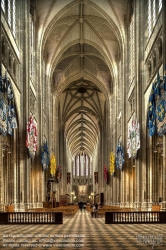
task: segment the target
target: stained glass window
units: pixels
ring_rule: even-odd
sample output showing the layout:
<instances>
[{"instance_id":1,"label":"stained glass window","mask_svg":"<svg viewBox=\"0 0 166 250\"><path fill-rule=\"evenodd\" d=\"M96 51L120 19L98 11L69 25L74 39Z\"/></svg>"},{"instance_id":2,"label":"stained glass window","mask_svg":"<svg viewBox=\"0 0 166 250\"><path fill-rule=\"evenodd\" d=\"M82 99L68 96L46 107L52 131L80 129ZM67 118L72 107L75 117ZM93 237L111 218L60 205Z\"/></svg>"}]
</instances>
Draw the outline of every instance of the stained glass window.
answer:
<instances>
[{"instance_id":1,"label":"stained glass window","mask_svg":"<svg viewBox=\"0 0 166 250\"><path fill-rule=\"evenodd\" d=\"M159 13L161 11L162 7L162 0L159 0L158 9Z\"/></svg>"},{"instance_id":2,"label":"stained glass window","mask_svg":"<svg viewBox=\"0 0 166 250\"><path fill-rule=\"evenodd\" d=\"M87 155L86 155L85 159L86 171L86 176L90 175L89 174L89 159Z\"/></svg>"},{"instance_id":3,"label":"stained glass window","mask_svg":"<svg viewBox=\"0 0 166 250\"><path fill-rule=\"evenodd\" d=\"M76 156L76 176L79 176L79 172L81 171L79 171L80 163L80 156L78 156L80 155Z\"/></svg>"},{"instance_id":4,"label":"stained glass window","mask_svg":"<svg viewBox=\"0 0 166 250\"><path fill-rule=\"evenodd\" d=\"M45 83L46 79L46 72L45 63L43 60L43 65L42 69L43 75L43 97L42 95L43 101L43 108L45 111L45 104L46 90L45 85L46 87L46 81Z\"/></svg>"},{"instance_id":5,"label":"stained glass window","mask_svg":"<svg viewBox=\"0 0 166 250\"><path fill-rule=\"evenodd\" d=\"M11 0L8 0L8 23L10 27L11 25Z\"/></svg>"},{"instance_id":6,"label":"stained glass window","mask_svg":"<svg viewBox=\"0 0 166 250\"><path fill-rule=\"evenodd\" d=\"M148 3L148 31L149 37L152 31L151 22L151 0L149 0Z\"/></svg>"},{"instance_id":7,"label":"stained glass window","mask_svg":"<svg viewBox=\"0 0 166 250\"><path fill-rule=\"evenodd\" d=\"M129 53L130 59L129 67L129 71L130 83L133 81L134 75L135 69L134 71L135 59L135 54L134 47L135 41L134 43L135 38L134 33L134 14L133 12L131 19L130 25L129 36L130 44L129 51L130 49Z\"/></svg>"},{"instance_id":8,"label":"stained glass window","mask_svg":"<svg viewBox=\"0 0 166 250\"><path fill-rule=\"evenodd\" d=\"M12 24L13 30L13 34L15 38L16 34L16 4L15 0L13 0L13 10L12 14L13 20Z\"/></svg>"},{"instance_id":9,"label":"stained glass window","mask_svg":"<svg viewBox=\"0 0 166 250\"><path fill-rule=\"evenodd\" d=\"M89 165L89 175L91 176L92 175L92 171L91 162Z\"/></svg>"},{"instance_id":10,"label":"stained glass window","mask_svg":"<svg viewBox=\"0 0 166 250\"><path fill-rule=\"evenodd\" d=\"M155 26L156 20L156 5L155 0L153 0L152 3L152 20L153 28Z\"/></svg>"},{"instance_id":11,"label":"stained glass window","mask_svg":"<svg viewBox=\"0 0 166 250\"><path fill-rule=\"evenodd\" d=\"M16 36L16 0L1 0L1 7L6 17L6 19L7 21L11 31L14 37Z\"/></svg>"},{"instance_id":12,"label":"stained glass window","mask_svg":"<svg viewBox=\"0 0 166 250\"><path fill-rule=\"evenodd\" d=\"M148 3L148 35L150 36L152 32L152 30L156 23L157 19L157 15L159 15L160 11L161 13L162 7L162 0L157 0L159 1L153 0L149 0Z\"/></svg>"},{"instance_id":13,"label":"stained glass window","mask_svg":"<svg viewBox=\"0 0 166 250\"><path fill-rule=\"evenodd\" d=\"M73 176L77 175L76 174L75 167L75 161L73 161Z\"/></svg>"},{"instance_id":14,"label":"stained glass window","mask_svg":"<svg viewBox=\"0 0 166 250\"><path fill-rule=\"evenodd\" d=\"M30 37L29 35L30 42L29 40L30 46L30 78L33 83L34 81L34 26L31 14L30 17L30 27L29 25L30 31Z\"/></svg>"},{"instance_id":15,"label":"stained glass window","mask_svg":"<svg viewBox=\"0 0 166 250\"><path fill-rule=\"evenodd\" d=\"M78 176L76 177L83 176L91 176L91 170L90 161L88 155L84 154L80 154L75 157L75 161L73 163L73 176Z\"/></svg>"},{"instance_id":16,"label":"stained glass window","mask_svg":"<svg viewBox=\"0 0 166 250\"><path fill-rule=\"evenodd\" d=\"M80 157L80 162L81 172L80 170L81 176L84 176L84 172L85 168L84 165L85 161L84 157L86 156L82 155Z\"/></svg>"},{"instance_id":17,"label":"stained glass window","mask_svg":"<svg viewBox=\"0 0 166 250\"><path fill-rule=\"evenodd\" d=\"M1 0L1 7L4 12L5 12L5 0Z\"/></svg>"}]
</instances>

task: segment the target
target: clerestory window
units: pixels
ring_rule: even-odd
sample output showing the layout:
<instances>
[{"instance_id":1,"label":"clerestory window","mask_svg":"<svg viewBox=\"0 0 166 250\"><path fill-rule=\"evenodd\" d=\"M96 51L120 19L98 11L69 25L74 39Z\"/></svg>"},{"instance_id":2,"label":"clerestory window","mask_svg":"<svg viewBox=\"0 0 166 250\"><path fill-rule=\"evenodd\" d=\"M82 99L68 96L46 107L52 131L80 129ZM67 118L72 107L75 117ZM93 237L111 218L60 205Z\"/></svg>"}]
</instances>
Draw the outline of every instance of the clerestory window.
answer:
<instances>
[{"instance_id":1,"label":"clerestory window","mask_svg":"<svg viewBox=\"0 0 166 250\"><path fill-rule=\"evenodd\" d=\"M149 38L155 25L157 20L157 18L160 13L162 9L162 0L148 0L148 32Z\"/></svg>"},{"instance_id":2,"label":"clerestory window","mask_svg":"<svg viewBox=\"0 0 166 250\"><path fill-rule=\"evenodd\" d=\"M8 24L12 34L13 34L14 37L16 37L16 0L1 0L1 8L6 18L6 20Z\"/></svg>"}]
</instances>

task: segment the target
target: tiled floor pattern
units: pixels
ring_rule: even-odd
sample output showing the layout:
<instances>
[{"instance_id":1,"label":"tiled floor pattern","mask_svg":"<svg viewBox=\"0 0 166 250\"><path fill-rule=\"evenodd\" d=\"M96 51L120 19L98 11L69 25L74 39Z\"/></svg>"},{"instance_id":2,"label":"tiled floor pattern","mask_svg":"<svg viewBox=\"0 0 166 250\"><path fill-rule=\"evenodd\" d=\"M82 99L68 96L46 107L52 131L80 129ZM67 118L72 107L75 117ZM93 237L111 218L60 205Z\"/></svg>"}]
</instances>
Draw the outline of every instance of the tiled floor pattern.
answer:
<instances>
[{"instance_id":1,"label":"tiled floor pattern","mask_svg":"<svg viewBox=\"0 0 166 250\"><path fill-rule=\"evenodd\" d=\"M58 249L70 250L74 249L87 250L107 250L111 249L116 250L127 249L125 250L150 249L162 250L166 249L166 224L117 224L115 225L105 224L105 218L92 218L90 214L86 211L81 213L80 211L72 218L65 218L62 225L0 225L0 249L8 250L15 249L20 250L39 249L43 250Z\"/></svg>"}]
</instances>

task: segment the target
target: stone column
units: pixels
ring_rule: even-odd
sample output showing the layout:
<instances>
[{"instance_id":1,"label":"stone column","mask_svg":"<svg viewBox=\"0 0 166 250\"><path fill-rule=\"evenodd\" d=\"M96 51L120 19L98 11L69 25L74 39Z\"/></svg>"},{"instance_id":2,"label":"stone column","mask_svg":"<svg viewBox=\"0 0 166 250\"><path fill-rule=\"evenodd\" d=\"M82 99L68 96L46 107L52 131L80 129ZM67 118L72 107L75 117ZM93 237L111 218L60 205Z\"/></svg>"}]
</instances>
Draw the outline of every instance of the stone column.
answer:
<instances>
[{"instance_id":1,"label":"stone column","mask_svg":"<svg viewBox=\"0 0 166 250\"><path fill-rule=\"evenodd\" d=\"M115 198L114 202L116 206L117 204L117 203L121 202L120 191L119 193L120 189L121 182L120 178L121 180L120 176L121 174L120 170L117 170L116 173L116 177L115 186L114 191L115 189Z\"/></svg>"},{"instance_id":2,"label":"stone column","mask_svg":"<svg viewBox=\"0 0 166 250\"><path fill-rule=\"evenodd\" d=\"M4 211L4 180L3 175L4 177L3 168L3 158L2 143L2 134L0 137L0 211Z\"/></svg>"},{"instance_id":3,"label":"stone column","mask_svg":"<svg viewBox=\"0 0 166 250\"><path fill-rule=\"evenodd\" d=\"M152 172L153 160L153 155L154 157L152 150L153 146L152 145L152 138L149 139L148 151L147 149L148 163L149 163L147 167L146 176L146 200L148 203L148 207L149 207L152 201L152 191L153 179L152 175L153 171Z\"/></svg>"},{"instance_id":4,"label":"stone column","mask_svg":"<svg viewBox=\"0 0 166 250\"><path fill-rule=\"evenodd\" d=\"M125 178L126 184L124 196L125 196L125 206L127 206L128 208L129 204L129 200L130 188L130 182L131 182L129 174L129 167L128 165L126 170L125 168Z\"/></svg>"},{"instance_id":5,"label":"stone column","mask_svg":"<svg viewBox=\"0 0 166 250\"><path fill-rule=\"evenodd\" d=\"M30 94L30 99L33 104L31 108L34 112L37 123L38 141L38 149L36 153L32 163L31 174L33 179L30 180L31 192L30 199L33 207L42 207L42 201L46 201L47 189L47 179L49 179L49 169L45 171L42 170L41 157L41 147L47 139L49 153L50 151L50 146L51 128L52 130L50 119L50 103L51 98L49 94L51 89L49 89L50 83L49 78L46 79L46 76L43 81L43 74L46 75L46 70L43 66L43 56L41 52L43 50L40 38L36 35L37 39L35 44L37 49L36 48L35 61L35 81L38 83ZM47 102L47 106L42 99L47 96L48 97ZM36 27L36 34L38 34L37 24ZM45 96L43 96L43 91L44 93Z\"/></svg>"},{"instance_id":6,"label":"stone column","mask_svg":"<svg viewBox=\"0 0 166 250\"><path fill-rule=\"evenodd\" d=\"M21 62L20 67L20 73L18 81L20 82L20 90L21 94L20 107L20 112L21 116L19 122L19 136L18 141L19 145L18 147L20 163L20 174L19 178L20 184L20 197L21 209L24 209L30 201L30 169L31 163L27 153L27 149L25 145L26 135L26 129L27 121L29 117L30 113L29 107L30 101L29 96L30 90L29 67L29 9L30 11L29 1L20 1L19 6L19 15L18 19L19 23L19 41L21 54L20 58Z\"/></svg>"},{"instance_id":7,"label":"stone column","mask_svg":"<svg viewBox=\"0 0 166 250\"><path fill-rule=\"evenodd\" d=\"M14 172L13 176L14 180L14 187L13 185L14 191L14 201L13 201L14 203L15 211L18 211L19 209L19 197L20 193L19 178L19 167L17 154L19 153L15 152L13 156L13 164ZM17 130L14 130L13 137L13 146L12 151L13 153L15 148L16 150L17 146L16 146L18 142L17 139Z\"/></svg>"},{"instance_id":8,"label":"stone column","mask_svg":"<svg viewBox=\"0 0 166 250\"><path fill-rule=\"evenodd\" d=\"M163 60L163 67L164 65L163 71L165 71L166 69L166 45L165 47L166 39L166 2L164 1L162 1L162 11L161 9L162 13L162 31L163 41L162 46L163 56L162 54ZM163 73L164 75L164 72Z\"/></svg>"},{"instance_id":9,"label":"stone column","mask_svg":"<svg viewBox=\"0 0 166 250\"><path fill-rule=\"evenodd\" d=\"M132 199L133 205L133 207L135 207L136 195L136 184L135 186L136 182L136 173L135 175L136 171L136 167L134 166L132 170L132 174L133 184L132 194L133 200Z\"/></svg>"},{"instance_id":10,"label":"stone column","mask_svg":"<svg viewBox=\"0 0 166 250\"><path fill-rule=\"evenodd\" d=\"M162 47L163 55L162 54L163 60L163 64L164 70L163 75L166 74L166 45L165 47L166 41L166 1L162 1L162 25L163 29L162 33L163 39ZM165 201L166 203L166 136L164 136L163 139L163 201Z\"/></svg>"},{"instance_id":11,"label":"stone column","mask_svg":"<svg viewBox=\"0 0 166 250\"><path fill-rule=\"evenodd\" d=\"M146 2L142 0L140 1L136 1L135 10L135 18L136 23L135 34L135 41L136 41L135 45L136 57L135 56L136 61L135 72L136 72L135 77L136 87L135 85L136 91L136 116L140 125L140 147L138 155L139 157L136 161L136 177L136 202L138 203L138 207L143 206L144 200L144 192L146 189L146 137L146 133L142 132L147 130L146 127L146 119L144 119L144 115L146 108L145 106L144 108L144 90L143 86L145 79L143 79L144 74L145 70L144 63L144 49L145 43L144 41L146 29L145 25L145 21L146 19L144 15L144 11L140 11L144 9L145 9L146 3Z\"/></svg>"},{"instance_id":12,"label":"stone column","mask_svg":"<svg viewBox=\"0 0 166 250\"><path fill-rule=\"evenodd\" d=\"M60 154L61 150L59 142L60 140L60 134L61 136L59 129L61 126L60 122L61 120L59 116L58 118L58 114L59 98L60 94L56 92L53 95L53 115L54 113L53 120L53 126L54 140L55 140L53 144L54 144L54 148L53 149L55 154L56 162L56 170L57 172L57 168L60 162ZM57 183L55 183L55 187L57 192L56 193L56 201L59 201L59 193L60 195L59 184Z\"/></svg>"},{"instance_id":13,"label":"stone column","mask_svg":"<svg viewBox=\"0 0 166 250\"><path fill-rule=\"evenodd\" d=\"M129 188L129 206L132 207L133 207L133 196L134 184L133 180L134 176L135 161L130 160L132 159L129 160L133 162L130 163L129 166L129 181L130 179Z\"/></svg>"},{"instance_id":14,"label":"stone column","mask_svg":"<svg viewBox=\"0 0 166 250\"><path fill-rule=\"evenodd\" d=\"M162 201L166 202L166 150L165 152L166 144L166 138L164 135L163 142L163 160L162 175L162 181L163 185L162 192Z\"/></svg>"},{"instance_id":15,"label":"stone column","mask_svg":"<svg viewBox=\"0 0 166 250\"><path fill-rule=\"evenodd\" d=\"M98 148L97 154L99 155L98 158L98 169L100 169L100 175L99 175L101 179L100 181L101 191L102 192L104 193L104 201L107 205L107 189L104 179L104 164L105 166L105 163L108 170L106 155L104 151L106 150L105 145L104 147L105 143L105 136L103 124L101 125L100 126L100 144ZM94 177L94 170L93 172L93 179ZM99 154L99 152L102 152L102 154Z\"/></svg>"},{"instance_id":16,"label":"stone column","mask_svg":"<svg viewBox=\"0 0 166 250\"><path fill-rule=\"evenodd\" d=\"M66 154L63 152L66 152L65 140L64 135L64 127L63 125L60 129L60 136L59 149L60 147L59 154L59 161L58 166L60 163L62 170L62 176L61 180L59 184L60 192L60 194L64 194L64 193L66 189L66 185L65 187L66 183L65 179L66 173Z\"/></svg>"},{"instance_id":17,"label":"stone column","mask_svg":"<svg viewBox=\"0 0 166 250\"><path fill-rule=\"evenodd\" d=\"M0 135L0 211L3 211L4 209L4 187L3 172L3 164L2 149L2 137L4 136ZM2 70L2 24L0 21L0 56L1 54L0 59L0 73L3 73L1 72Z\"/></svg>"}]
</instances>

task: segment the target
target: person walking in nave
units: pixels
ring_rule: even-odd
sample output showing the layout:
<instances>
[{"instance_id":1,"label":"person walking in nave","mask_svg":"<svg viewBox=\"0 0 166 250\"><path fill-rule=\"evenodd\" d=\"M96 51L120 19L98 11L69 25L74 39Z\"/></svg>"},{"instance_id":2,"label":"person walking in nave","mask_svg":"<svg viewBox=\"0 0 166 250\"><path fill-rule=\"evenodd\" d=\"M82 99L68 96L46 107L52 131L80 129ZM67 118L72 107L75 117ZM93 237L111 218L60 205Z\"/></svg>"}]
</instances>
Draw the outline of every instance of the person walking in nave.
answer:
<instances>
[{"instance_id":1,"label":"person walking in nave","mask_svg":"<svg viewBox=\"0 0 166 250\"><path fill-rule=\"evenodd\" d=\"M98 203L96 203L95 206L95 219L98 215Z\"/></svg>"},{"instance_id":2,"label":"person walking in nave","mask_svg":"<svg viewBox=\"0 0 166 250\"><path fill-rule=\"evenodd\" d=\"M83 203L81 200L79 203L79 208L82 213Z\"/></svg>"}]
</instances>

